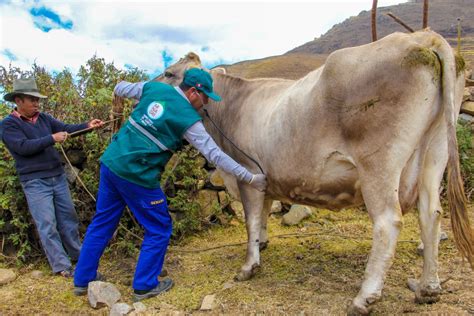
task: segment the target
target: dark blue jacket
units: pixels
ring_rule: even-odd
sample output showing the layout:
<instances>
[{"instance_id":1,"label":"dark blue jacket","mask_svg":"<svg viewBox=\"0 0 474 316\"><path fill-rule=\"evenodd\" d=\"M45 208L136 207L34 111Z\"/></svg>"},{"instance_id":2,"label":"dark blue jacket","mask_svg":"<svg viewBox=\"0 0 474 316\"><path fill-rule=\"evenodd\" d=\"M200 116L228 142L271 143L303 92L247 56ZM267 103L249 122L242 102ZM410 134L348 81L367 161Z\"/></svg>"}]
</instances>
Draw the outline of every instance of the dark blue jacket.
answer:
<instances>
[{"instance_id":1,"label":"dark blue jacket","mask_svg":"<svg viewBox=\"0 0 474 316\"><path fill-rule=\"evenodd\" d=\"M45 178L60 175L64 172L58 151L54 147L55 143L52 134L63 131L70 133L87 128L87 123L79 124L66 124L57 120L50 115L45 113L40 113L35 123L27 122L11 114L2 121L2 139L7 148L15 159L15 165L21 182L32 179Z\"/></svg>"}]
</instances>

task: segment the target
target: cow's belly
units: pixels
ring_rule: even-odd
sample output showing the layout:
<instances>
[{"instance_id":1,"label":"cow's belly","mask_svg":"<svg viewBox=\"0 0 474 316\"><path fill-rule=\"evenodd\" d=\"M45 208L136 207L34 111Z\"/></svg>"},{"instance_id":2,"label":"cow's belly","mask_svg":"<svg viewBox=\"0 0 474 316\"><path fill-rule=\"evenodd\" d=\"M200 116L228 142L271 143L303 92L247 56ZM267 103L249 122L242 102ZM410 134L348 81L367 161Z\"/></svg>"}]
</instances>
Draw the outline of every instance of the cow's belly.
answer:
<instances>
[{"instance_id":1,"label":"cow's belly","mask_svg":"<svg viewBox=\"0 0 474 316\"><path fill-rule=\"evenodd\" d=\"M338 152L333 152L324 160L324 164L320 164L312 170L299 170L293 173L294 177L288 175L285 179L281 178L274 182L270 178L270 191L276 192L276 199L289 203L297 203L335 210L356 206L363 204L358 173L356 167L351 159Z\"/></svg>"}]
</instances>

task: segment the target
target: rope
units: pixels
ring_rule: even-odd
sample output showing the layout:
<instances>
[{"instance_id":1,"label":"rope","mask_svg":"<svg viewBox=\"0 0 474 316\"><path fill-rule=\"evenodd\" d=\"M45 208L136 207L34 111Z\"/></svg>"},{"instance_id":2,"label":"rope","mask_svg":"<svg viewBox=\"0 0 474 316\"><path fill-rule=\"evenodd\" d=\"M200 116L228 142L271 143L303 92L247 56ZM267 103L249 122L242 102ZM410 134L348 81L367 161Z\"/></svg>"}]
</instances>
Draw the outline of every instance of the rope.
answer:
<instances>
[{"instance_id":1,"label":"rope","mask_svg":"<svg viewBox=\"0 0 474 316\"><path fill-rule=\"evenodd\" d=\"M68 133L68 137L72 137L83 134L84 133L92 130L96 128L97 127L89 127L87 128L73 132L74 133ZM103 124L105 124L119 120L121 118L116 118L114 119L108 120L103 122Z\"/></svg>"},{"instance_id":2,"label":"rope","mask_svg":"<svg viewBox=\"0 0 474 316\"><path fill-rule=\"evenodd\" d=\"M256 164L260 170L262 174L265 174L262 168L258 162L242 150L227 137L224 133L216 124L211 118L208 113L207 109L203 109L206 115L210 121L222 136L235 148L246 157Z\"/></svg>"},{"instance_id":3,"label":"rope","mask_svg":"<svg viewBox=\"0 0 474 316\"><path fill-rule=\"evenodd\" d=\"M94 202L97 202L96 199L93 194L89 191L79 175L75 170L73 166L68 158L64 149L62 145L60 143L59 145L63 155L65 158L70 168L76 176L82 186L86 192L87 192ZM119 222L119 226L127 232L138 239L142 241L143 241L143 238L135 234L125 227L123 224ZM127 207L127 212L128 210L130 217L131 215L129 210ZM109 120L111 121L106 121L109 122L114 120Z\"/></svg>"},{"instance_id":4,"label":"rope","mask_svg":"<svg viewBox=\"0 0 474 316\"><path fill-rule=\"evenodd\" d=\"M292 238L290 237L299 238L304 238L312 236L337 237L345 239L357 239L365 241L371 241L374 239L364 237L345 235L338 234L318 233L290 233L286 234L281 234L269 237L269 239L276 238ZM169 247L171 252L186 253L197 253L202 252L219 249L227 247L239 246L242 245L247 244L247 242L240 242L234 243L225 244L207 248L197 249L178 249L175 247ZM412 240L398 240L399 243L417 243L420 241Z\"/></svg>"}]
</instances>

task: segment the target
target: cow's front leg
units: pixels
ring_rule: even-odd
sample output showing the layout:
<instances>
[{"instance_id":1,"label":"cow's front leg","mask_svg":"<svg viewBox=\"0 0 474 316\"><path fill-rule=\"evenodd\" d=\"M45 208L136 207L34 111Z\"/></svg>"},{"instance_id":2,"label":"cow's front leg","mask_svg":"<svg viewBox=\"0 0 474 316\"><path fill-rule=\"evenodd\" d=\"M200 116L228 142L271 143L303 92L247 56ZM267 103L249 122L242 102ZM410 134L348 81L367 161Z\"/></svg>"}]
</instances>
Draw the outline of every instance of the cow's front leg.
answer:
<instances>
[{"instance_id":1,"label":"cow's front leg","mask_svg":"<svg viewBox=\"0 0 474 316\"><path fill-rule=\"evenodd\" d=\"M246 225L248 239L246 260L244 265L242 266L241 270L235 278L236 280L241 281L247 280L251 278L260 265L260 254L259 250L260 240L262 209L266 193L258 191L246 184L239 183L239 187L241 198L245 213Z\"/></svg>"},{"instance_id":2,"label":"cow's front leg","mask_svg":"<svg viewBox=\"0 0 474 316\"><path fill-rule=\"evenodd\" d=\"M390 185L387 183L377 185L375 180L370 184L371 188L363 188L364 199L370 216L373 222L373 242L371 251L364 275L364 280L358 294L354 299L348 311L348 315L367 315L370 311L369 306L381 298L384 281L387 271L391 265L394 256L397 240L402 225L401 216L402 218L401 210L398 199L398 193L396 189L398 187L398 183ZM388 190L384 193L379 190L384 187Z\"/></svg>"}]
</instances>

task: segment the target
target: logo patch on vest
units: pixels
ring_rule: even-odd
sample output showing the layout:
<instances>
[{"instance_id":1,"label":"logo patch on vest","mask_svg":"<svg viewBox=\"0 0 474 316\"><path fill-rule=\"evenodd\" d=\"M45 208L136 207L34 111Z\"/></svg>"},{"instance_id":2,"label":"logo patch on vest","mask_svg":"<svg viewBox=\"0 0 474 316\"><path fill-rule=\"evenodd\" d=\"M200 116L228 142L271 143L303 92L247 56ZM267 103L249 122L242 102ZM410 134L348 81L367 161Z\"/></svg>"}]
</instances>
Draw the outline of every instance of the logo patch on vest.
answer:
<instances>
[{"instance_id":1,"label":"logo patch on vest","mask_svg":"<svg viewBox=\"0 0 474 316\"><path fill-rule=\"evenodd\" d=\"M158 102L151 102L147 109L147 114L150 118L155 120L161 117L164 111L164 108L162 104Z\"/></svg>"}]
</instances>

